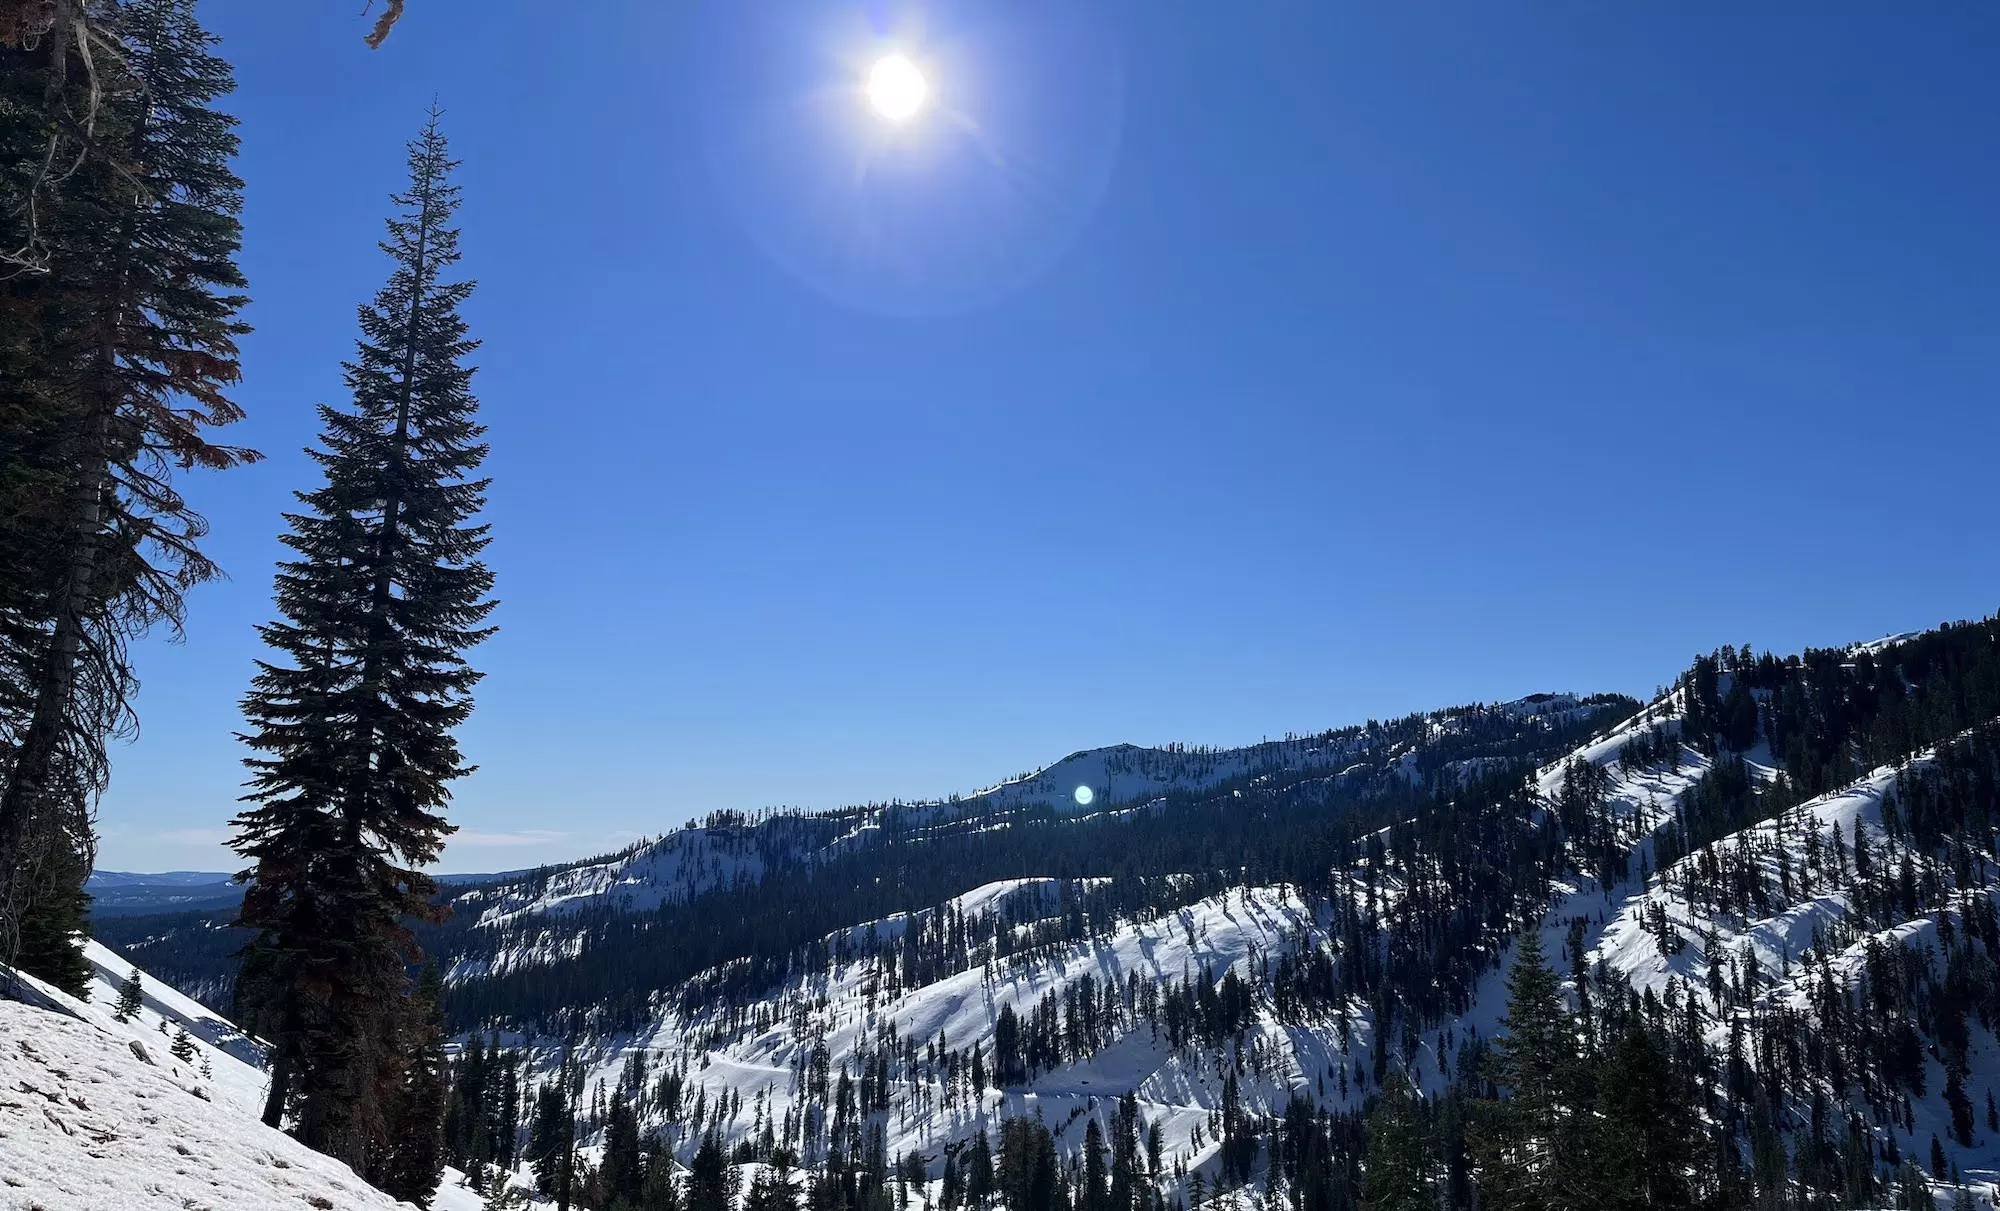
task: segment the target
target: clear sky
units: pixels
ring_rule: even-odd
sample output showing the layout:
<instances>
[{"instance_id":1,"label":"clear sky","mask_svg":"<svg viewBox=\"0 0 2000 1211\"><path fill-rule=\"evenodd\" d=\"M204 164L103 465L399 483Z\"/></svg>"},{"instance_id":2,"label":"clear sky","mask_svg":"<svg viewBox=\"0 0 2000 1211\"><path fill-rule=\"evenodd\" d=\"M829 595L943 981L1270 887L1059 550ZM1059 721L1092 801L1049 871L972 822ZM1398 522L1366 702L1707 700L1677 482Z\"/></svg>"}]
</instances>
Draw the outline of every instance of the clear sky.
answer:
<instances>
[{"instance_id":1,"label":"clear sky","mask_svg":"<svg viewBox=\"0 0 2000 1211\"><path fill-rule=\"evenodd\" d=\"M490 456L499 635L474 657L484 670L447 870L505 869L594 852L718 807L818 806L969 790L1095 744L1178 740L1224 744L1539 690L1651 692L1697 652L1744 641L1784 652L1991 613L2000 603L2000 72L2000 6L1203 3L1057 1L920 5L414 0L386 48L367 52L353 2L203 0L238 72L252 313L238 439L271 455L261 466L192 482L231 580L195 592L186 645L142 647L141 738L117 752L100 865L120 869L234 868L221 844L241 776L236 730L290 491L311 484L312 404L337 396L359 304L386 272L374 245L407 139L435 95L464 168L464 244ZM860 105L861 73L890 47L929 70L932 106L891 130Z\"/></svg>"}]
</instances>

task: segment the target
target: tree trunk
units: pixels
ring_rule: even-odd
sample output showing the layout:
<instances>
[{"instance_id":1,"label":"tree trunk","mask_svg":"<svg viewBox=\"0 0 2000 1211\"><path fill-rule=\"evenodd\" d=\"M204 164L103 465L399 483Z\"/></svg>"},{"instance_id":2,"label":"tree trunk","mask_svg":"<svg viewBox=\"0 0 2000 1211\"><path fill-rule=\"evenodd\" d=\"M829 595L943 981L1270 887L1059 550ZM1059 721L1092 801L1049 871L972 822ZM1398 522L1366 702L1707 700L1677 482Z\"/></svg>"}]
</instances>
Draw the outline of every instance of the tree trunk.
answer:
<instances>
[{"instance_id":1,"label":"tree trunk","mask_svg":"<svg viewBox=\"0 0 2000 1211\"><path fill-rule=\"evenodd\" d=\"M0 799L0 957L11 962L18 950L20 915L30 895L30 850L46 839L47 823L43 800L65 727L71 721L78 660L102 541L102 499L107 471L104 449L109 417L99 407L87 422L84 437L84 467L72 490L66 521L73 541L48 652L40 669L34 711Z\"/></svg>"},{"instance_id":2,"label":"tree trunk","mask_svg":"<svg viewBox=\"0 0 2000 1211\"><path fill-rule=\"evenodd\" d=\"M281 1130L285 1104L288 1096L292 1070L292 1048L284 1041L290 1028L287 1032L280 1032L280 1041L276 1044L271 1073L271 1082L261 1119L266 1126Z\"/></svg>"},{"instance_id":3,"label":"tree trunk","mask_svg":"<svg viewBox=\"0 0 2000 1211\"><path fill-rule=\"evenodd\" d=\"M29 848L48 838L44 799L65 727L74 721L76 676L104 538L104 494L109 487L111 426L119 395L115 374L123 341L137 197L122 210L108 290L98 296L94 374L79 393L85 403L76 457L77 477L73 483L63 523L70 545L47 657L38 679L35 707L0 799L0 958L12 963L18 952L21 914L31 895ZM54 50L58 73L66 65L68 24L60 26ZM132 149L143 145L146 127L143 119L132 129ZM63 0L57 16L66 17L73 0Z\"/></svg>"}]
</instances>

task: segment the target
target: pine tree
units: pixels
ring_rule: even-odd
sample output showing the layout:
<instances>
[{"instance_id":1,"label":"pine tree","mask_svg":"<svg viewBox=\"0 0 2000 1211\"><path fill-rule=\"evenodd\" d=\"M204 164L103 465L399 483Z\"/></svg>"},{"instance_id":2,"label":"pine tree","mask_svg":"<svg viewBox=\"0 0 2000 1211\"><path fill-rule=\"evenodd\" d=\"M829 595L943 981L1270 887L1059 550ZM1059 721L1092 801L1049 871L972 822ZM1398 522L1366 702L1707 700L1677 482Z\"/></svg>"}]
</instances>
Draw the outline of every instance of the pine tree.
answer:
<instances>
[{"instance_id":1,"label":"pine tree","mask_svg":"<svg viewBox=\"0 0 2000 1211\"><path fill-rule=\"evenodd\" d=\"M761 1171L753 1181L745 1199L743 1211L798 1211L797 1193L786 1166L775 1166Z\"/></svg>"},{"instance_id":2,"label":"pine tree","mask_svg":"<svg viewBox=\"0 0 2000 1211\"><path fill-rule=\"evenodd\" d=\"M442 279L458 258L453 167L435 112L409 150L410 189L397 196L384 247L395 267L386 286L362 310L357 358L345 367L352 407L321 406L323 487L302 494L284 541L296 554L276 577L280 619L261 630L282 660L262 662L244 701L252 775L234 846L254 867L238 923L258 930L250 955L265 974L256 1025L275 1045L264 1121L276 1125L292 1109L299 1139L366 1172L385 1143L386 1109L408 1060L395 1046L395 1026L417 948L405 920L430 916L436 886L420 869L436 858L451 828L442 815L452 781L468 773L451 731L470 714L476 674L461 653L488 636L491 576L478 559L487 531L473 522L487 482L470 478L485 455L464 357L474 348L458 310L472 284Z\"/></svg>"},{"instance_id":3,"label":"pine tree","mask_svg":"<svg viewBox=\"0 0 2000 1211\"><path fill-rule=\"evenodd\" d=\"M1643 1209L1693 1206L1689 1177L1698 1125L1694 1112L1680 1100L1681 1083L1673 1071L1664 1048L1642 1027L1633 1025L1617 1041L1601 1068L1597 1116L1589 1149L1591 1179L1598 1185L1600 1206Z\"/></svg>"},{"instance_id":4,"label":"pine tree","mask_svg":"<svg viewBox=\"0 0 2000 1211\"><path fill-rule=\"evenodd\" d=\"M994 1189L995 1177L990 1138L983 1128L975 1133L966 1151L965 1178L964 1178L966 1206L976 1208L985 1206Z\"/></svg>"},{"instance_id":5,"label":"pine tree","mask_svg":"<svg viewBox=\"0 0 2000 1211\"><path fill-rule=\"evenodd\" d=\"M1899 1175L1900 1190L1898 1207L1914 1211L1937 1211L1930 1182L1926 1179L1913 1158L1907 1158Z\"/></svg>"},{"instance_id":6,"label":"pine tree","mask_svg":"<svg viewBox=\"0 0 2000 1211\"><path fill-rule=\"evenodd\" d=\"M536 1188L544 1197L553 1197L565 1187L574 1139L574 1116L560 1077L538 1086L525 1157L535 1177Z\"/></svg>"},{"instance_id":7,"label":"pine tree","mask_svg":"<svg viewBox=\"0 0 2000 1211\"><path fill-rule=\"evenodd\" d=\"M643 1181L640 1138L637 1117L621 1092L612 1101L606 1130L603 1156L600 1168L601 1179L613 1207L622 1209L638 1207L641 1198Z\"/></svg>"},{"instance_id":8,"label":"pine tree","mask_svg":"<svg viewBox=\"0 0 2000 1211\"><path fill-rule=\"evenodd\" d=\"M735 1185L719 1131L712 1127L704 1135L691 1163L686 1203L687 1211L735 1211Z\"/></svg>"},{"instance_id":9,"label":"pine tree","mask_svg":"<svg viewBox=\"0 0 2000 1211\"><path fill-rule=\"evenodd\" d=\"M1568 1162L1576 1151L1570 1116L1574 1107L1575 1045L1557 977L1547 964L1537 931L1531 929L1518 936L1514 965L1508 977L1508 1011L1502 1023L1508 1033L1496 1039L1492 1053L1493 1079L1507 1090L1506 1100L1488 1109L1480 1139L1488 1176L1481 1186L1490 1189L1490 1205L1497 1208L1563 1206L1570 1177Z\"/></svg>"},{"instance_id":10,"label":"pine tree","mask_svg":"<svg viewBox=\"0 0 2000 1211\"><path fill-rule=\"evenodd\" d=\"M1392 1072L1367 1120L1367 1159L1362 1200L1365 1211L1425 1211L1436 1206L1435 1171L1423 1109L1418 1097L1403 1074Z\"/></svg>"},{"instance_id":11,"label":"pine tree","mask_svg":"<svg viewBox=\"0 0 2000 1211\"><path fill-rule=\"evenodd\" d=\"M647 1146L644 1161L644 1173L640 1204L641 1211L680 1211L679 1191L674 1178L672 1155L655 1138Z\"/></svg>"},{"instance_id":12,"label":"pine tree","mask_svg":"<svg viewBox=\"0 0 2000 1211\"><path fill-rule=\"evenodd\" d=\"M1974 1121L1973 1106L1964 1088L1962 1075L1955 1065L1947 1068L1944 1098L1950 1113L1953 1139L1962 1146L1970 1147L1973 1141Z\"/></svg>"},{"instance_id":13,"label":"pine tree","mask_svg":"<svg viewBox=\"0 0 2000 1211\"><path fill-rule=\"evenodd\" d=\"M113 1013L113 1019L122 1023L131 1021L143 1009L144 999L142 977L135 965L130 971L127 978L121 985L118 1000Z\"/></svg>"},{"instance_id":14,"label":"pine tree","mask_svg":"<svg viewBox=\"0 0 2000 1211\"><path fill-rule=\"evenodd\" d=\"M405 1048L410 1057L402 1088L393 1104L388 1148L374 1181L386 1194L428 1208L440 1183L445 1166L444 1112L449 1093L444 1054L445 1031L442 1004L443 985L438 965L434 962L427 964L417 992L403 1007L410 1035Z\"/></svg>"},{"instance_id":15,"label":"pine tree","mask_svg":"<svg viewBox=\"0 0 2000 1211\"><path fill-rule=\"evenodd\" d=\"M1096 1118L1092 1116L1087 1123L1083 1147L1083 1171L1077 1211L1109 1211L1110 1200L1103 1133Z\"/></svg>"},{"instance_id":16,"label":"pine tree","mask_svg":"<svg viewBox=\"0 0 2000 1211\"><path fill-rule=\"evenodd\" d=\"M197 1052L196 1044L183 1025L176 1029L169 1050L174 1059L185 1064L192 1064Z\"/></svg>"},{"instance_id":17,"label":"pine tree","mask_svg":"<svg viewBox=\"0 0 2000 1211\"><path fill-rule=\"evenodd\" d=\"M0 956L73 992L83 992L89 975L80 940L95 842L91 811L109 776L105 741L131 721L126 641L161 623L178 630L186 590L217 572L198 547L207 527L173 486L176 470L238 466L256 455L210 442L203 431L241 418L224 391L236 381L241 277L235 265L241 185L227 167L237 148L232 119L210 108L234 83L193 14L193 0L124 0L91 14L102 45L89 64L59 61L80 51L67 35L41 48L0 50L0 88L41 87L43 64L56 93L89 80L87 155L33 209L36 272L9 275L0 291L0 326L30 339L0 347L0 456L0 667Z\"/></svg>"}]
</instances>

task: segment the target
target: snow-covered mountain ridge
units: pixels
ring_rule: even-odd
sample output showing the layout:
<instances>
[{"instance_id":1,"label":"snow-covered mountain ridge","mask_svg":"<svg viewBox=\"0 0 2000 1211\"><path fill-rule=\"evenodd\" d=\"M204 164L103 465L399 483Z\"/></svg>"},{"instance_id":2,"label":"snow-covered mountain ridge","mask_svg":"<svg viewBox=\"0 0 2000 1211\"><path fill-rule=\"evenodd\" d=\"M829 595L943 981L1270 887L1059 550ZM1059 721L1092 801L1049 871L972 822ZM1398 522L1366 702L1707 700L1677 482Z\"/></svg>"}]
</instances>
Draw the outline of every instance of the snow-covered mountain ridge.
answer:
<instances>
[{"instance_id":1,"label":"snow-covered mountain ridge","mask_svg":"<svg viewBox=\"0 0 2000 1211\"><path fill-rule=\"evenodd\" d=\"M606 904L631 912L687 901L710 890L755 883L774 865L808 862L873 844L886 827L904 831L999 826L1015 811L1042 807L1073 818L1121 811L1175 793L1197 792L1262 775L1315 771L1337 773L1353 781L1389 774L1413 781L1429 774L1421 759L1444 741L1504 719L1519 728L1547 730L1592 714L1606 699L1542 693L1503 703L1465 707L1235 748L1112 746L1076 752L1032 773L950 800L849 809L819 815L785 814L754 820L726 813L707 825L692 825L607 859L577 864L518 883L500 885L462 897L459 903L478 912L481 925L502 924L528 914L570 912Z\"/></svg>"},{"instance_id":2,"label":"snow-covered mountain ridge","mask_svg":"<svg viewBox=\"0 0 2000 1211\"><path fill-rule=\"evenodd\" d=\"M923 1155L934 1176L944 1155L1011 1115L1039 1115L1069 1156L1129 1091L1176 1174L1219 1174L1224 1085L1236 1112L1270 1125L1301 1095L1334 1112L1358 1111L1393 1070L1436 1097L1472 1085L1502 1020L1513 953L1506 931L1466 924L1463 943L1431 942L1472 877L1434 829L1485 833L1545 874L1510 894L1531 916L1575 1008L1625 998L1672 1029L1684 1018L1714 1074L1717 1131L1753 1100L1795 1150L1818 1134L1867 1158L1885 1183L1941 1161L1985 1207L2000 1166L2000 1130L1977 1112L2000 1087L2000 997L1993 977L1955 974L2000 947L1995 911L1994 697L1988 688L1957 692L1947 715L1969 722L1906 758L1870 768L1862 759L1923 731L1915 721L1942 708L1924 636L1770 664L1737 657L1701 664L1666 697L1533 769L1526 796L1458 806L1462 819L1421 815L1369 832L1318 887L1252 880L1164 908L1169 891L1115 893L1121 880L1025 879L971 889L930 909L852 924L774 987L754 992L714 971L658 998L650 1021L590 1037L581 1050L589 1085L626 1099L685 1150L710 1129L747 1147L791 1146L807 1159L836 1148L855 1123L881 1125L889 1153ZM1042 1057L999 1072L1008 1035L1044 1039ZM1198 1024L1213 1001L1245 998L1219 1035ZM1043 889L1025 912L993 911L1022 886ZM1980 990L1954 1009L1930 999L1969 981ZM1914 1035L1881 1025L1900 1017L1916 1024ZM554 1048L523 1039L547 1064Z\"/></svg>"}]
</instances>

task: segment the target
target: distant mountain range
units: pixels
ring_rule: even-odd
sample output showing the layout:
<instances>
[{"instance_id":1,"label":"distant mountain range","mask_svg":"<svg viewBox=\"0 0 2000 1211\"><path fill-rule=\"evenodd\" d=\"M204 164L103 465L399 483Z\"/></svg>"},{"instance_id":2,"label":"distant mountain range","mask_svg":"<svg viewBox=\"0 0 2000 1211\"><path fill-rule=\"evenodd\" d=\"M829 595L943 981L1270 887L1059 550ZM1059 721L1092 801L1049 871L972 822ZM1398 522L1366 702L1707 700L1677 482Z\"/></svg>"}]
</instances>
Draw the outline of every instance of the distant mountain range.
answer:
<instances>
[{"instance_id":1,"label":"distant mountain range","mask_svg":"<svg viewBox=\"0 0 2000 1211\"><path fill-rule=\"evenodd\" d=\"M86 889L93 898L92 911L98 915L123 915L229 907L240 901L242 892L229 873L182 871L151 873L96 871L87 882Z\"/></svg>"},{"instance_id":2,"label":"distant mountain range","mask_svg":"<svg viewBox=\"0 0 2000 1211\"><path fill-rule=\"evenodd\" d=\"M241 901L242 889L229 872L200 871L135 872L99 870L91 875L85 887L93 898L92 912L99 916L118 916L230 908ZM437 875L439 883L456 886L516 878L529 872L524 871Z\"/></svg>"}]
</instances>

